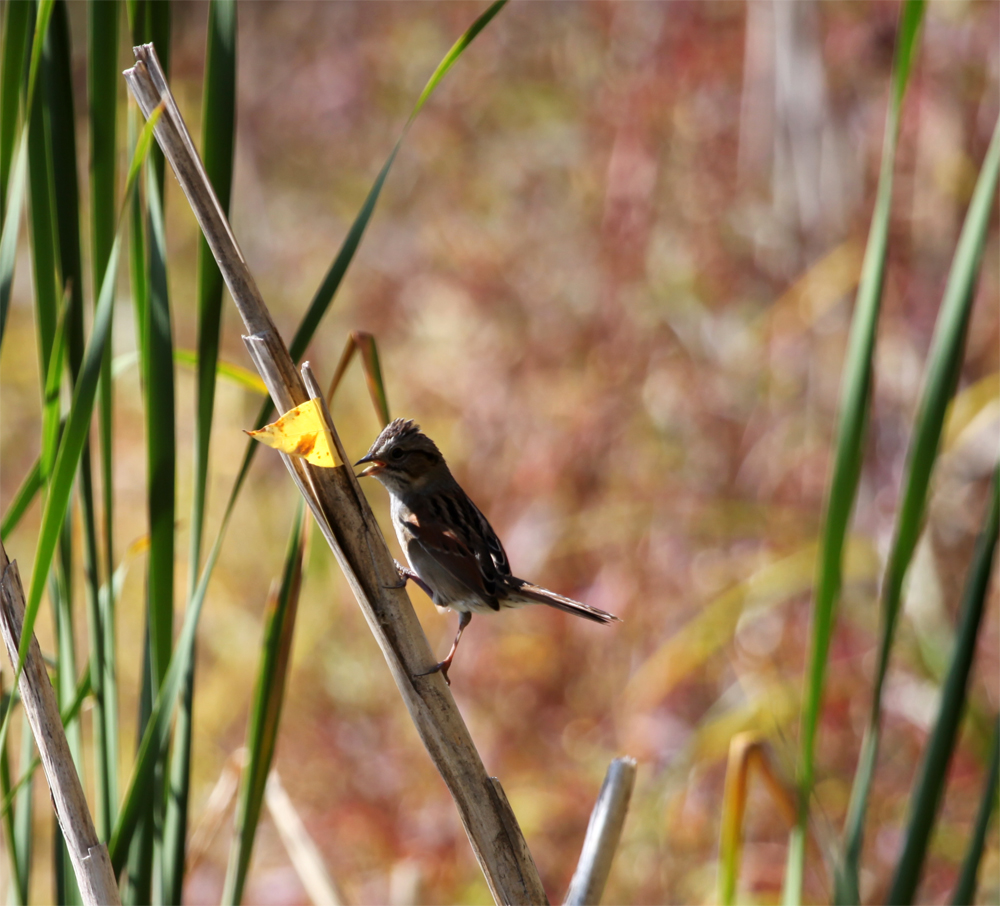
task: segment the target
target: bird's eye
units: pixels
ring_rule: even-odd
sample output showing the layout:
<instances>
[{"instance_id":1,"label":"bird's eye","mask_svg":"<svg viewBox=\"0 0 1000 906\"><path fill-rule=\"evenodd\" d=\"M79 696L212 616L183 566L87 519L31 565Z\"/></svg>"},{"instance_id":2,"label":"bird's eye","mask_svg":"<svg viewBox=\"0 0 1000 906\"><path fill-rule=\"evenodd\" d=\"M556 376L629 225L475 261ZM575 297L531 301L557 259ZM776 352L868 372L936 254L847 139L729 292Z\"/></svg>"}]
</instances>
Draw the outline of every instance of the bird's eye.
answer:
<instances>
[{"instance_id":1,"label":"bird's eye","mask_svg":"<svg viewBox=\"0 0 1000 906\"><path fill-rule=\"evenodd\" d=\"M404 455L404 451L400 448L396 447L390 454L390 458L394 461L400 461Z\"/></svg>"}]
</instances>

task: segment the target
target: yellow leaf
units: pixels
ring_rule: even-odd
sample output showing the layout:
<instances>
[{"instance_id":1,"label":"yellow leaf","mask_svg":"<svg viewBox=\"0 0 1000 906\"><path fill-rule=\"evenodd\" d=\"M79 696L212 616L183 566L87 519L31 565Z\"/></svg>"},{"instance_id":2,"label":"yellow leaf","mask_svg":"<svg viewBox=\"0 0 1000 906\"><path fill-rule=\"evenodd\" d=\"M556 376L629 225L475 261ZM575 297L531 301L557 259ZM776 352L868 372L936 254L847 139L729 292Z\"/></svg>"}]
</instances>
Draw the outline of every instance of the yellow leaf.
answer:
<instances>
[{"instance_id":1,"label":"yellow leaf","mask_svg":"<svg viewBox=\"0 0 1000 906\"><path fill-rule=\"evenodd\" d=\"M289 455L301 456L314 465L330 468L342 465L335 448L320 407L319 399L311 399L285 413L281 418L257 431L245 431L248 435L265 444Z\"/></svg>"}]
</instances>

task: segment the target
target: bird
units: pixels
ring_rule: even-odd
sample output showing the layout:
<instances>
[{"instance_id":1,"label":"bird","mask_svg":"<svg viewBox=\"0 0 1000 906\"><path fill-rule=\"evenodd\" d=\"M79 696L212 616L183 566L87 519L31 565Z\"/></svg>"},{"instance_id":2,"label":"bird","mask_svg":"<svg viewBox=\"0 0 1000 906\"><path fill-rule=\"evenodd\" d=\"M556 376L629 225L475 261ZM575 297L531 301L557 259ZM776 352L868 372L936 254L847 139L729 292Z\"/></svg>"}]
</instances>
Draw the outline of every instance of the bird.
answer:
<instances>
[{"instance_id":1,"label":"bird","mask_svg":"<svg viewBox=\"0 0 1000 906\"><path fill-rule=\"evenodd\" d=\"M459 613L459 625L452 645L445 659L417 677L440 672L449 686L448 672L464 630L469 625L473 613L489 613L530 604L543 604L603 624L621 622L617 616L513 576L503 545L485 516L456 481L436 444L412 420L397 418L387 425L355 466L366 465L358 477L374 477L390 492L392 525L410 567L396 563L402 585L413 580L431 599L441 613L449 609Z\"/></svg>"}]
</instances>

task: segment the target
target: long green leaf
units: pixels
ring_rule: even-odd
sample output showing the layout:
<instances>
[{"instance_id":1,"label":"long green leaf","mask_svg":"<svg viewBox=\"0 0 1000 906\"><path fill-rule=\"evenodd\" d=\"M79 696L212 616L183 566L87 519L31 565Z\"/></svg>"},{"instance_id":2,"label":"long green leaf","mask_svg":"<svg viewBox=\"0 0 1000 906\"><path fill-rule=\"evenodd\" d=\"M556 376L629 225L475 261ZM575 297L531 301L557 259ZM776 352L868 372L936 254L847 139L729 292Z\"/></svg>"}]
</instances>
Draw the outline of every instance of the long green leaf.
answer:
<instances>
[{"instance_id":1,"label":"long green leaf","mask_svg":"<svg viewBox=\"0 0 1000 906\"><path fill-rule=\"evenodd\" d=\"M234 833L222 902L236 906L241 902L268 775L272 765L286 684L302 575L306 513L303 501L300 497L289 538L280 584L268 601L263 642L247 731L246 746L248 757L242 776Z\"/></svg>"},{"instance_id":2,"label":"long green leaf","mask_svg":"<svg viewBox=\"0 0 1000 906\"><path fill-rule=\"evenodd\" d=\"M137 193L132 199L129 214L130 225L129 238L129 268L137 333L139 338L138 345L142 347L146 333L150 291L147 258L146 228L140 199ZM153 780L142 790L141 824L130 854L128 881L122 891L123 903L146 903L151 899L152 845L152 815ZM144 633L142 653L142 682L138 704L137 745L141 740L148 721L153 702L153 684L150 663L148 620ZM141 116L136 108L130 106L129 115L130 132L136 131ZM137 9L145 11L147 3L137 3Z\"/></svg>"},{"instance_id":3,"label":"long green leaf","mask_svg":"<svg viewBox=\"0 0 1000 906\"><path fill-rule=\"evenodd\" d=\"M912 903L920 878L928 845L943 791L948 768L957 738L980 627L987 599L987 591L1000 525L1000 466L994 472L984 522L969 571L960 609L955 647L943 689L937 717L925 752L912 799L903 852L896 868L888 901L903 906Z\"/></svg>"},{"instance_id":4,"label":"long green leaf","mask_svg":"<svg viewBox=\"0 0 1000 906\"><path fill-rule=\"evenodd\" d=\"M171 658L173 617L175 493L176 454L175 404L171 316L167 291L166 254L163 214L154 171L150 166L146 171L146 194L148 209L149 306L145 319L146 330L141 340L141 362L146 405L148 498L150 529L149 569L147 587L153 673L157 689Z\"/></svg>"},{"instance_id":5,"label":"long green leaf","mask_svg":"<svg viewBox=\"0 0 1000 906\"><path fill-rule=\"evenodd\" d=\"M1000 716L994 722L991 749L975 824L970 842L952 898L952 906L965 906L974 902L979 868L991 819L997 805L997 793L1000 780Z\"/></svg>"},{"instance_id":6,"label":"long green leaf","mask_svg":"<svg viewBox=\"0 0 1000 906\"><path fill-rule=\"evenodd\" d=\"M6 3L2 12L3 21L2 49L0 49L0 218L6 210L7 191L9 175L18 133L17 126L21 95L21 88L31 29L32 7L31 3Z\"/></svg>"},{"instance_id":7,"label":"long green leaf","mask_svg":"<svg viewBox=\"0 0 1000 906\"><path fill-rule=\"evenodd\" d=\"M39 96L45 108L46 161L51 170L47 177L53 192L53 209L62 292L70 294L72 302L66 309L66 349L71 379L75 384L83 363L86 338L83 304L83 281L77 165L75 103L73 91L71 42L67 0L56 0L43 48ZM71 518L67 516L61 556L60 577L55 586L58 592L53 599L57 632L56 643L59 661L57 687L60 704L65 704L72 696L75 685L76 634L73 617L72 546ZM77 485L83 543L83 574L88 613L96 612L100 583L92 467L89 444L84 442L77 467ZM55 837L62 871L57 871L57 896L62 903L81 903L81 896L61 831ZM67 730L67 738L78 768L82 767L82 740L79 723L75 721Z\"/></svg>"},{"instance_id":8,"label":"long green leaf","mask_svg":"<svg viewBox=\"0 0 1000 906\"><path fill-rule=\"evenodd\" d=\"M118 0L91 0L88 4L88 77L91 177L91 243L95 298L100 294L95 276L104 273L114 240L116 215L118 74L117 58L120 11ZM98 606L90 618L91 658L95 700L94 729L96 819L97 833L105 841L109 836L117 806L118 724L117 686L115 664L115 620L110 597L100 596ZM112 346L109 342L105 350L99 387L100 446L103 523L103 575L110 578L114 571L114 499Z\"/></svg>"},{"instance_id":9,"label":"long green leaf","mask_svg":"<svg viewBox=\"0 0 1000 906\"><path fill-rule=\"evenodd\" d=\"M198 587L185 613L184 620L166 676L152 705L138 747L129 782L123 798L117 821L108 845L109 853L115 873L120 874L124 866L132 838L135 832L154 777L158 756L167 746L173 710L186 672L188 661L193 655L196 632L207 589L208 581L221 550L222 536L220 532L207 558ZM224 520L231 516L231 511L227 511Z\"/></svg>"},{"instance_id":10,"label":"long green leaf","mask_svg":"<svg viewBox=\"0 0 1000 906\"><path fill-rule=\"evenodd\" d=\"M802 715L799 773L800 801L798 821L790 841L784 899L789 905L800 902L805 851L805 835L815 770L815 742L823 696L828 653L841 586L844 545L861 470L868 419L876 331L885 271L895 156L901 109L924 7L923 0L908 0L902 11L897 38L890 105L886 123L880 176L855 307L842 380L840 409L831 482L827 500L813 614L812 637Z\"/></svg>"},{"instance_id":11,"label":"long green leaf","mask_svg":"<svg viewBox=\"0 0 1000 906\"><path fill-rule=\"evenodd\" d=\"M858 867L868 800L877 759L882 695L901 599L903 582L922 528L932 470L936 462L947 406L955 391L963 358L964 342L1000 170L1000 124L998 120L963 224L931 343L925 379L904 472L903 494L882 585L881 600L881 635L872 702L851 795L845 834L845 865L838 884L839 898L856 900Z\"/></svg>"},{"instance_id":12,"label":"long green leaf","mask_svg":"<svg viewBox=\"0 0 1000 906\"><path fill-rule=\"evenodd\" d=\"M429 79L421 93L397 141L380 171L338 252L309 305L289 346L290 355L296 363L302 358L318 326L329 307L357 250L372 215L390 169L415 119L431 94L468 46L505 5L508 0L495 0L474 22L450 49ZM232 500L238 494L259 445L249 440L231 496ZM265 425L273 412L273 407L269 401L263 404L253 427L257 430Z\"/></svg>"},{"instance_id":13,"label":"long green leaf","mask_svg":"<svg viewBox=\"0 0 1000 906\"><path fill-rule=\"evenodd\" d=\"M24 195L27 165L27 146L31 123L26 121L21 131L21 137L18 141L11 184L3 183L4 192L10 191L10 196L6 198L3 221L3 231L0 235L0 344L3 343L4 329L7 323L7 312L10 306L10 294L14 281L14 265L16 261L18 227L21 219L21 206L24 200ZM39 66L42 58L42 49L47 36L54 0L41 0L36 10L31 48L31 61L28 68L28 82L25 92L25 109L32 112ZM26 26L19 19L20 13L5 15L5 23L11 25L14 30L10 35L12 59L9 66L13 69L18 52L12 43L17 41L17 28ZM3 92L17 91L5 81ZM8 104L3 115L8 119L12 116ZM20 84L19 73L14 73L17 77L13 81L15 86ZM8 76L5 59L3 75ZM7 50L6 39L3 50Z\"/></svg>"},{"instance_id":14,"label":"long green leaf","mask_svg":"<svg viewBox=\"0 0 1000 906\"><path fill-rule=\"evenodd\" d=\"M164 412L165 397L150 387L150 336L163 337L164 325L149 324L154 311L164 311L165 285L157 303L155 282L160 254L154 229L162 231L162 223L149 211L144 214L137 194L131 211L130 260L146 419L148 516L150 521L151 555L147 570L147 614L142 651L142 683L139 699L137 731L139 741L148 727L153 705L170 653L170 637L165 625L172 622L173 544L173 466L170 470L170 490L162 496L157 494L152 473L158 453L151 447L157 423L154 411ZM166 746L157 751L153 772L140 797L139 831L131 842L127 883L122 892L123 903L146 903L161 898L162 889L153 890L155 851L161 842L158 830L163 816L166 758ZM168 0L141 0L129 3L133 45L153 41L166 67L170 51L170 12ZM161 149L154 145L146 165L147 204L163 198L164 166ZM162 349L158 347L153 356L156 371L163 371ZM137 128L139 113L130 107L130 125ZM157 554L152 554L153 532L157 532ZM169 458L176 457L171 436ZM164 586L167 581L171 587L169 601ZM165 556L166 547L171 547L170 563ZM172 370L169 391L172 411ZM174 431L171 414L169 432ZM169 511L170 526L164 521Z\"/></svg>"},{"instance_id":15,"label":"long green leaf","mask_svg":"<svg viewBox=\"0 0 1000 906\"><path fill-rule=\"evenodd\" d=\"M209 9L208 37L202 118L203 145L202 156L206 172L224 212L228 212L231 192L235 142L236 78L236 5L234 0L212 0ZM208 469L209 441L213 419L224 281L203 235L199 242L198 265L198 292L197 409L195 423L195 467L191 530L191 563L189 596L196 586L200 564Z\"/></svg>"},{"instance_id":16,"label":"long green leaf","mask_svg":"<svg viewBox=\"0 0 1000 906\"><path fill-rule=\"evenodd\" d=\"M14 686L19 680L48 574L67 510L76 470L87 435L95 397L103 348L107 335L120 240L117 236L102 284L102 288L95 315L91 339L76 385L56 459L43 512L22 630L18 667L15 673ZM147 123L136 149L136 159L141 160L148 151L158 114L154 114ZM0 731L0 745L8 732L10 710L9 706ZM126 205L131 195L135 170L135 165L126 186Z\"/></svg>"},{"instance_id":17,"label":"long green leaf","mask_svg":"<svg viewBox=\"0 0 1000 906\"><path fill-rule=\"evenodd\" d=\"M14 836L12 840L12 849L17 861L16 876L23 880L22 901L26 905L30 900L31 870L34 848L34 842L32 833L34 805L33 800L33 778L29 775L25 783L16 785L14 804ZM29 722L26 714L22 714L22 734L19 767L33 762L36 757L34 742Z\"/></svg>"},{"instance_id":18,"label":"long green leaf","mask_svg":"<svg viewBox=\"0 0 1000 906\"><path fill-rule=\"evenodd\" d=\"M145 310L137 320L141 327L139 347L146 421L147 490L150 543L147 578L147 614L139 729L142 733L150 709L164 679L172 655L174 590L176 486L176 451L175 400L171 320L167 280L166 242L162 203L163 161L158 146L145 166L146 217L145 222L145 258L132 262L143 269ZM149 898L166 900L164 868L162 828L165 814L168 777L167 748L160 748L152 783L146 788L141 830L132 842L128 882L123 898L126 902L143 903ZM169 3L149 2L146 14L152 40L165 54L169 52Z\"/></svg>"},{"instance_id":19,"label":"long green leaf","mask_svg":"<svg viewBox=\"0 0 1000 906\"><path fill-rule=\"evenodd\" d=\"M9 202L3 221L2 234L0 234L0 344L2 344L9 307L15 269L17 241L27 176L27 135L25 131L20 141L14 163Z\"/></svg>"},{"instance_id":20,"label":"long green leaf","mask_svg":"<svg viewBox=\"0 0 1000 906\"><path fill-rule=\"evenodd\" d=\"M56 204L51 149L43 99L38 96L30 109L30 120L28 124L28 177L30 189L30 209L29 226L32 239L31 248L35 295L35 321L41 374L47 373L57 318L59 301L64 289L59 253L55 208Z\"/></svg>"},{"instance_id":21,"label":"long green leaf","mask_svg":"<svg viewBox=\"0 0 1000 906\"><path fill-rule=\"evenodd\" d=\"M198 339L193 491L192 496L188 600L194 595L201 563L202 539L207 500L209 448L213 418L224 281L203 235L199 242L197 274ZM208 36L202 117L203 148L202 156L206 172L224 211L228 213L231 193L235 142L236 82L236 0L212 0L209 9ZM170 771L170 790L165 821L163 881L165 902L179 902L182 893L187 834L195 658L190 659L184 682L182 699L178 715Z\"/></svg>"},{"instance_id":22,"label":"long green leaf","mask_svg":"<svg viewBox=\"0 0 1000 906\"><path fill-rule=\"evenodd\" d=\"M47 479L51 474L58 448L61 426L60 395L65 362L67 341L67 327L73 302L72 294L67 294L58 319L52 348L44 381L42 423L42 435L40 459L40 468L43 479Z\"/></svg>"}]
</instances>

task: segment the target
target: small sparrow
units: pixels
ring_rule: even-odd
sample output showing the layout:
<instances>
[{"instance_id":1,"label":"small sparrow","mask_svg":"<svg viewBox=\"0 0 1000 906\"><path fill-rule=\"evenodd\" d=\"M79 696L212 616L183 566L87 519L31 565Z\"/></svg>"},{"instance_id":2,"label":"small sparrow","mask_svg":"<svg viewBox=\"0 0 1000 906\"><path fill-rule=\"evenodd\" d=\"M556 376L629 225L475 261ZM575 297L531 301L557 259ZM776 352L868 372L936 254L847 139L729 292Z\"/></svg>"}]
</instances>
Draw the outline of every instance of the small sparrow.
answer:
<instances>
[{"instance_id":1,"label":"small sparrow","mask_svg":"<svg viewBox=\"0 0 1000 906\"><path fill-rule=\"evenodd\" d=\"M460 613L457 635L446 658L421 676L440 671L449 685L448 671L463 632L473 614L540 603L601 623L620 622L617 616L565 597L513 576L503 546L490 524L453 477L440 451L412 420L395 419L382 431L365 456L354 465L369 464L359 475L376 477L390 493L392 522L400 544L410 564L409 569L396 564L402 581L412 579L428 594L441 612L449 608Z\"/></svg>"}]
</instances>

